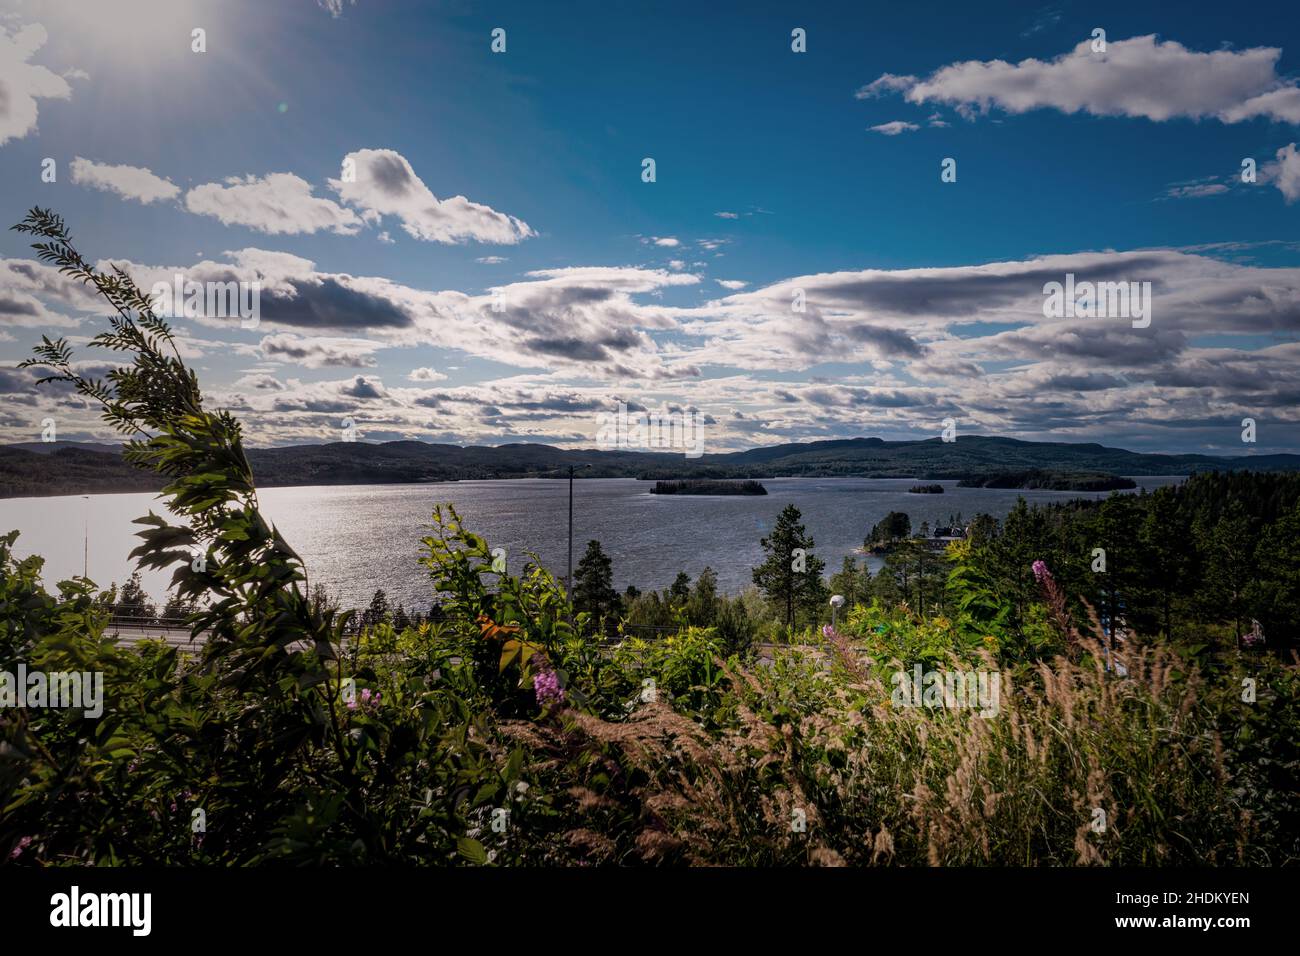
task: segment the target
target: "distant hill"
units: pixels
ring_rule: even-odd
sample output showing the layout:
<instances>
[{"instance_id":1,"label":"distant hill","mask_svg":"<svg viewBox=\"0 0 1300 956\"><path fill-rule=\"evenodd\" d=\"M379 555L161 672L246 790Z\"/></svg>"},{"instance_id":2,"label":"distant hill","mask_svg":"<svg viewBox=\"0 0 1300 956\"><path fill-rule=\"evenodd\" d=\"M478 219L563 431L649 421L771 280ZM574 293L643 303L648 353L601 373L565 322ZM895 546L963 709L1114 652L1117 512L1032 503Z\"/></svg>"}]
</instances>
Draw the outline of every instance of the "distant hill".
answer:
<instances>
[{"instance_id":1,"label":"distant hill","mask_svg":"<svg viewBox=\"0 0 1300 956\"><path fill-rule=\"evenodd\" d=\"M875 437L785 444L691 459L671 453L559 449L549 445L520 443L489 447L401 441L374 444L361 442L248 449L259 486L378 484L525 477L562 477L572 464L580 477L632 477L655 480L849 476L936 479L976 479L1008 472L1048 471L1110 475L1183 475L1205 470L1300 471L1300 456L1286 454L1233 457L1143 454L1096 444L1048 443L987 436L964 436L949 444L936 438L919 441L885 441ZM161 484L155 476L128 467L115 446L60 442L0 446L0 497L158 490Z\"/></svg>"}]
</instances>

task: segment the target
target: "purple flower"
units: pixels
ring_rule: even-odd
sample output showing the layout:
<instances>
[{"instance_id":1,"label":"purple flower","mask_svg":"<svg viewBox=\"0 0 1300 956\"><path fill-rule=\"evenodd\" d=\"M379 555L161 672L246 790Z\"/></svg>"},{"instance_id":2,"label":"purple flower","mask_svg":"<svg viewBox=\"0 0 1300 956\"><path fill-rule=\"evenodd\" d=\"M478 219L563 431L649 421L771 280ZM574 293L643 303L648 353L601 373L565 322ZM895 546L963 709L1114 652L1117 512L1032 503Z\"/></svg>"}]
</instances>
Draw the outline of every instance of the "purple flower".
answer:
<instances>
[{"instance_id":1,"label":"purple flower","mask_svg":"<svg viewBox=\"0 0 1300 956\"><path fill-rule=\"evenodd\" d=\"M10 859L18 859L22 854L26 847L30 845L32 841L32 837L28 836L24 836L18 840L10 854Z\"/></svg>"},{"instance_id":2,"label":"purple flower","mask_svg":"<svg viewBox=\"0 0 1300 956\"><path fill-rule=\"evenodd\" d=\"M1033 561L1032 569L1035 577L1040 584L1051 578L1050 572L1044 561L1040 560Z\"/></svg>"},{"instance_id":3,"label":"purple flower","mask_svg":"<svg viewBox=\"0 0 1300 956\"><path fill-rule=\"evenodd\" d=\"M560 686L558 676L552 669L539 669L535 675L533 680L535 697L538 705L543 707L563 702L566 696L564 689Z\"/></svg>"},{"instance_id":4,"label":"purple flower","mask_svg":"<svg viewBox=\"0 0 1300 956\"><path fill-rule=\"evenodd\" d=\"M359 697L354 697L346 703L349 710L356 710L359 706L366 710L373 710L377 709L381 702L381 692L377 691L373 691L369 688L364 688L360 690Z\"/></svg>"}]
</instances>

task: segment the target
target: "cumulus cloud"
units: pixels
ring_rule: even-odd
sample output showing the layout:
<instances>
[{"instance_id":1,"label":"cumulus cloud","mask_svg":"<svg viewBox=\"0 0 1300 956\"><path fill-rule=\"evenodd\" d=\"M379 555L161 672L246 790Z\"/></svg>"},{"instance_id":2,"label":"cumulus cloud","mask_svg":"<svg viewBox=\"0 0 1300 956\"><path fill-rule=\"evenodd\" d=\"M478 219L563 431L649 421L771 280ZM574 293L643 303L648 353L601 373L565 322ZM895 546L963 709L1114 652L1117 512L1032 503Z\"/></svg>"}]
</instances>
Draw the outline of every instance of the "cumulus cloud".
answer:
<instances>
[{"instance_id":1,"label":"cumulus cloud","mask_svg":"<svg viewBox=\"0 0 1300 956\"><path fill-rule=\"evenodd\" d=\"M345 208L327 198L314 196L311 183L291 173L273 173L264 177L248 176L226 178L225 184L207 183L191 189L185 196L186 208L192 213L214 217L226 225L241 225L268 234L308 234L323 230L342 235L353 235L362 228L362 220L353 210Z\"/></svg>"},{"instance_id":2,"label":"cumulus cloud","mask_svg":"<svg viewBox=\"0 0 1300 956\"><path fill-rule=\"evenodd\" d=\"M1277 151L1275 161L1265 165L1261 172L1265 181L1274 183L1281 192L1288 204L1300 199L1300 156L1294 142Z\"/></svg>"},{"instance_id":3,"label":"cumulus cloud","mask_svg":"<svg viewBox=\"0 0 1300 956\"><path fill-rule=\"evenodd\" d=\"M415 382L434 382L446 380L446 375L428 367L420 367L412 370L408 375L408 380Z\"/></svg>"},{"instance_id":4,"label":"cumulus cloud","mask_svg":"<svg viewBox=\"0 0 1300 956\"><path fill-rule=\"evenodd\" d=\"M344 156L343 166L356 174L328 181L344 202L359 209L366 221L378 221L384 216L396 216L408 234L417 239L442 243L480 242L514 244L536 235L531 227L521 220L460 196L440 200L417 175L405 157L390 149L360 149Z\"/></svg>"},{"instance_id":5,"label":"cumulus cloud","mask_svg":"<svg viewBox=\"0 0 1300 956\"><path fill-rule=\"evenodd\" d=\"M21 139L36 128L38 116L38 99L70 99L72 89L65 78L45 67L28 62L45 44L49 36L41 24L28 24L13 33L0 24L0 146L12 139Z\"/></svg>"},{"instance_id":6,"label":"cumulus cloud","mask_svg":"<svg viewBox=\"0 0 1300 956\"><path fill-rule=\"evenodd\" d=\"M1054 439L1152 442L1202 421L1207 431L1251 413L1300 426L1299 343L1276 340L1300 334L1300 268L1263 267L1215 258L1204 251L1162 249L1071 253L967 266L816 273L738 289L694 307L664 305L658 294L699 284L698 276L666 270L603 266L541 269L482 293L419 289L380 277L323 272L304 257L248 248L180 270L199 280L257 279L263 283L262 330L253 337L227 320L222 328L234 351L263 363L209 386L214 401L254 421L261 442L336 440L341 418L352 416L366 434L454 441L540 441L590 448L600 414L623 400L633 407L695 407L710 417L709 450L854 434L912 437L936 434L942 418L958 418L965 431ZM1079 281L1151 281L1154 299L1152 324L1143 330L1120 318L1050 319L1043 315L1043 285L1069 273ZM11 268L17 296L8 308L34 322L35 300L78 313L57 275ZM442 372L416 364L430 354L460 352L508 369L506 377L447 388ZM0 396L0 419L38 420L45 406L68 396L39 396L18 380L12 397ZM332 381L299 381L278 371L353 367L363 372ZM142 282L175 268L126 265ZM803 290L804 312L791 309L795 289ZM185 323L213 327L222 320L199 318Z\"/></svg>"},{"instance_id":7,"label":"cumulus cloud","mask_svg":"<svg viewBox=\"0 0 1300 956\"><path fill-rule=\"evenodd\" d=\"M454 290L424 290L379 277L319 271L311 260L286 253L250 248L225 253L227 261L204 260L189 266L122 264L146 290L157 282L171 283L178 272L189 282L258 282L261 328L271 339L268 357L285 358L315 367L346 364L369 365L367 355L379 348L435 346L525 368L572 367L615 378L671 378L698 374L698 368L661 346L652 334L677 328L666 307L640 298L668 288L698 284L698 277L689 273L628 267L572 267L530 272L525 278L476 295ZM197 316L194 323L229 330L233 324L229 318ZM310 336L310 343L295 339Z\"/></svg>"},{"instance_id":8,"label":"cumulus cloud","mask_svg":"<svg viewBox=\"0 0 1300 956\"><path fill-rule=\"evenodd\" d=\"M258 346L267 360L289 362L309 368L342 367L374 367L377 363L372 353L380 347L380 343L362 339L323 337L299 337L288 334L266 335Z\"/></svg>"},{"instance_id":9,"label":"cumulus cloud","mask_svg":"<svg viewBox=\"0 0 1300 956\"><path fill-rule=\"evenodd\" d=\"M1300 269L1257 268L1174 250L1145 250L1129 252L1081 253L965 267L845 272L801 276L728 297L704 307L677 311L683 331L702 340L707 355L725 356L726 364L745 369L807 370L823 362L922 362L930 375L948 366L961 375L979 374L979 362L1040 361L1063 355L1116 368L1169 360L1185 351L1192 336L1243 334L1266 335L1300 331ZM1044 284L1063 281L1069 272L1080 282L1152 282L1154 315L1149 329L1135 329L1124 319L1072 319L1052 322L1043 316ZM796 290L803 290L805 312L792 310ZM963 328L984 326L983 335L961 338Z\"/></svg>"},{"instance_id":10,"label":"cumulus cloud","mask_svg":"<svg viewBox=\"0 0 1300 956\"><path fill-rule=\"evenodd\" d=\"M168 179L156 175L147 168L125 165L100 164L77 155L70 165L72 183L115 193L124 198L147 204L157 201L174 199L180 193L180 189Z\"/></svg>"},{"instance_id":11,"label":"cumulus cloud","mask_svg":"<svg viewBox=\"0 0 1300 956\"><path fill-rule=\"evenodd\" d=\"M1066 53L1047 61L1031 58L1015 63L999 60L957 62L943 67L923 79L886 74L857 92L860 98L902 91L908 101L918 104L934 102L951 105L969 117L996 108L1016 114L1042 108L1101 116L1143 117L1158 122L1177 118L1214 119L1230 124L1258 117L1300 124L1300 87L1275 70L1282 51L1273 47L1201 52L1148 35L1108 43L1104 52L1092 52L1092 40L1085 40Z\"/></svg>"}]
</instances>

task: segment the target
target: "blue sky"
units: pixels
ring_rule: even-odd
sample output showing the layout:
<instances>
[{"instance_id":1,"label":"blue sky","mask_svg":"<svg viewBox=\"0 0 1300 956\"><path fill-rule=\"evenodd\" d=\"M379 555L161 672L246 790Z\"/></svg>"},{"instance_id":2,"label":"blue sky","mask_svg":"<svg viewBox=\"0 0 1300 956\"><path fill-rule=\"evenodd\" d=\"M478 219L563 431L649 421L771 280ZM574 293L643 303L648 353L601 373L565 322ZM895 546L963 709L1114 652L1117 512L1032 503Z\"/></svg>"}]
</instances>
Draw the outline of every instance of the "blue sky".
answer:
<instances>
[{"instance_id":1,"label":"blue sky","mask_svg":"<svg viewBox=\"0 0 1300 956\"><path fill-rule=\"evenodd\" d=\"M1228 454L1300 450L1295 331L1300 322L1300 18L1290 4L994 4L873 7L856 4L443 4L368 1L106 0L93 22L72 2L3 0L0 81L15 107L0 119L0 167L9 222L37 203L65 214L85 255L129 262L144 284L173 275L260 282L262 313L256 330L219 315L177 320L211 401L240 413L255 445L337 440L342 417L354 418L365 440L403 438L488 444L524 440L592 447L600 414L617 404L698 411L708 425L707 450L850 435L933 438L951 417L960 432ZM0 441L32 440L51 416L66 439L107 438L91 411L12 367L43 331L83 342L97 327L91 302L30 266L22 237L5 233L0 326ZM1150 327L1115 318L1045 318L1043 284L1067 274L1154 285ZM1241 418L1256 418L1258 443L1241 443ZM956 159L956 182L940 181L943 159ZM806 53L791 50L792 29L806 30ZM506 52L490 50L492 29L505 29ZM56 160L57 181L41 181L44 158ZM1245 157L1257 163L1256 181L1240 181ZM642 182L643 158L655 159L656 181ZM1106 50L1090 49L1093 28L1105 29ZM205 52L192 51L193 28L205 29ZM344 182L341 164L351 157L360 177ZM794 288L805 292L806 312L790 309Z\"/></svg>"}]
</instances>

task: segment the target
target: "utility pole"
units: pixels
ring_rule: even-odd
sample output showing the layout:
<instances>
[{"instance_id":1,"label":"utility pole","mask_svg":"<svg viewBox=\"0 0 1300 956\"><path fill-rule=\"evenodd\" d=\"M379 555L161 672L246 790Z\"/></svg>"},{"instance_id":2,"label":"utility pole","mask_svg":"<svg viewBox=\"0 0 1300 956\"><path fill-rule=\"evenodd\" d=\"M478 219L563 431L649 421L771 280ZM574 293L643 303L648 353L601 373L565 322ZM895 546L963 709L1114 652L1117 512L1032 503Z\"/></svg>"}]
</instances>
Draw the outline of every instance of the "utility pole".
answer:
<instances>
[{"instance_id":1,"label":"utility pole","mask_svg":"<svg viewBox=\"0 0 1300 956\"><path fill-rule=\"evenodd\" d=\"M568 571L566 579L566 590L571 606L572 602L573 549L573 496L574 466L570 465L568 471L569 490L568 509Z\"/></svg>"},{"instance_id":2,"label":"utility pole","mask_svg":"<svg viewBox=\"0 0 1300 956\"><path fill-rule=\"evenodd\" d=\"M83 495L83 500L86 502L83 515L84 521L84 540L83 563L83 578L88 578L88 524L89 502L89 495Z\"/></svg>"}]
</instances>

